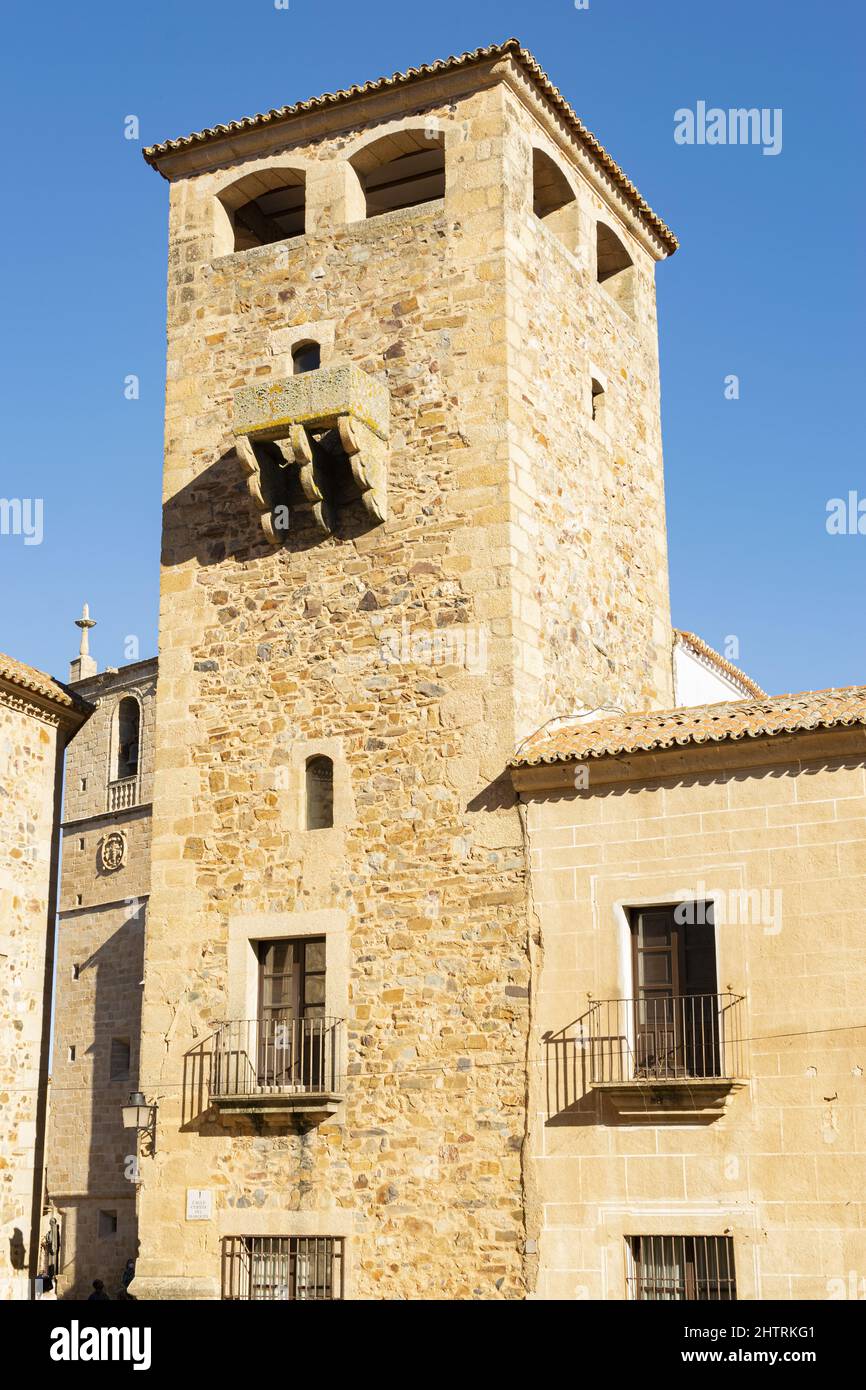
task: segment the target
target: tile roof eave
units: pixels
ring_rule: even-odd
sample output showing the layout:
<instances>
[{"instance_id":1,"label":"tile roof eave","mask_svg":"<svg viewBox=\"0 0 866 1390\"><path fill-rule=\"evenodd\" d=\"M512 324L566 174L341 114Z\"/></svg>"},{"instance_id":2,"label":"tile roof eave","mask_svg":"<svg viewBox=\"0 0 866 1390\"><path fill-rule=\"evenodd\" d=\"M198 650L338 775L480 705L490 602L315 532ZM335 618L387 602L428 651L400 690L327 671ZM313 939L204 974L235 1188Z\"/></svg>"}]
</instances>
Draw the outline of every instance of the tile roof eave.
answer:
<instances>
[{"instance_id":1,"label":"tile roof eave","mask_svg":"<svg viewBox=\"0 0 866 1390\"><path fill-rule=\"evenodd\" d=\"M0 653L0 682L29 696L34 696L53 707L65 717L76 719L89 717L93 707L73 690L41 670L22 663L4 653Z\"/></svg>"},{"instance_id":2,"label":"tile roof eave","mask_svg":"<svg viewBox=\"0 0 866 1390\"><path fill-rule=\"evenodd\" d=\"M530 736L510 761L510 768L528 768L683 748L706 746L866 726L866 687L849 687L825 691L773 697L763 700L729 701L715 705L648 712L580 725L571 730L560 729L544 741L538 734Z\"/></svg>"},{"instance_id":3,"label":"tile roof eave","mask_svg":"<svg viewBox=\"0 0 866 1390\"><path fill-rule=\"evenodd\" d=\"M582 123L574 110L531 53L514 37L504 42L477 49L347 88L209 128L143 148L142 154L147 163L160 172L160 160L193 147L289 120L294 116L345 103L422 80L510 55L564 120L571 132L605 171L633 209L650 229L669 255L675 252L679 243L674 233L652 209L629 178L590 130Z\"/></svg>"}]
</instances>

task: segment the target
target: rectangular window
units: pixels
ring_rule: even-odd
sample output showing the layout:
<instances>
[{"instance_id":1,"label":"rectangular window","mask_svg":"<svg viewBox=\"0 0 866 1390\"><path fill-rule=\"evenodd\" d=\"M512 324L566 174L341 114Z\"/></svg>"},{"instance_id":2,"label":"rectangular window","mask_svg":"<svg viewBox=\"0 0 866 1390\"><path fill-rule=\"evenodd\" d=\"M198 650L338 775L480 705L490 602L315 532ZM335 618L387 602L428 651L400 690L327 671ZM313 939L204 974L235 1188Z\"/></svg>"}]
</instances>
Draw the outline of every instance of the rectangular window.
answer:
<instances>
[{"instance_id":1,"label":"rectangular window","mask_svg":"<svg viewBox=\"0 0 866 1390\"><path fill-rule=\"evenodd\" d=\"M126 1038L112 1038L110 1046L109 1077L110 1081L123 1081L128 1080L130 1067L130 1041Z\"/></svg>"},{"instance_id":2,"label":"rectangular window","mask_svg":"<svg viewBox=\"0 0 866 1390\"><path fill-rule=\"evenodd\" d=\"M689 1076L711 1078L720 1075L720 1042L721 1022L712 903L689 902L675 905L638 909L631 913L632 960L634 989L634 1037L636 1073L640 1076L665 1079Z\"/></svg>"},{"instance_id":3,"label":"rectangular window","mask_svg":"<svg viewBox=\"0 0 866 1390\"><path fill-rule=\"evenodd\" d=\"M257 1237L225 1237L222 1248L222 1300L305 1301L341 1300L344 1296L344 1242L342 1238L313 1236L297 1237L275 1236Z\"/></svg>"},{"instance_id":4,"label":"rectangular window","mask_svg":"<svg viewBox=\"0 0 866 1390\"><path fill-rule=\"evenodd\" d=\"M325 1013L325 937L266 941L259 944L258 1085L299 1088L312 1091L326 1091L331 1083L327 1080L334 1063L333 1037Z\"/></svg>"},{"instance_id":5,"label":"rectangular window","mask_svg":"<svg viewBox=\"0 0 866 1390\"><path fill-rule=\"evenodd\" d=\"M659 1236L627 1236L629 1272L628 1276L629 1298L640 1301L735 1301L737 1296L734 1261L733 1238L729 1236Z\"/></svg>"},{"instance_id":6,"label":"rectangular window","mask_svg":"<svg viewBox=\"0 0 866 1390\"><path fill-rule=\"evenodd\" d=\"M78 981L80 978L80 964L74 963L72 967L72 977L73 981Z\"/></svg>"},{"instance_id":7,"label":"rectangular window","mask_svg":"<svg viewBox=\"0 0 866 1390\"><path fill-rule=\"evenodd\" d=\"M100 1210L98 1213L98 1236L100 1239L114 1237L117 1232L117 1212L114 1210Z\"/></svg>"},{"instance_id":8,"label":"rectangular window","mask_svg":"<svg viewBox=\"0 0 866 1390\"><path fill-rule=\"evenodd\" d=\"M323 1017L325 1008L325 937L259 942L259 985L260 1017L264 1021L298 1018Z\"/></svg>"}]
</instances>

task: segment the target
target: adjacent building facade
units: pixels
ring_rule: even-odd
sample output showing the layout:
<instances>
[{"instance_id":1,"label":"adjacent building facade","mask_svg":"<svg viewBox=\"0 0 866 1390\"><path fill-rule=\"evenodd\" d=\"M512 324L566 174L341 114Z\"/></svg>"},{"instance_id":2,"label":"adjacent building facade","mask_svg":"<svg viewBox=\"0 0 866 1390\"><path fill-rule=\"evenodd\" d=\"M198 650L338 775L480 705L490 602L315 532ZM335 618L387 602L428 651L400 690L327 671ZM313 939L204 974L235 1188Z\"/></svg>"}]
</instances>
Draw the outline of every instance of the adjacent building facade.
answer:
<instances>
[{"instance_id":1,"label":"adjacent building facade","mask_svg":"<svg viewBox=\"0 0 866 1390\"><path fill-rule=\"evenodd\" d=\"M59 816L65 746L88 717L89 706L77 695L42 672L0 654L0 1300L29 1298L39 1266L48 1088L48 1051L55 912L57 904L58 843L55 831Z\"/></svg>"},{"instance_id":2,"label":"adjacent building facade","mask_svg":"<svg viewBox=\"0 0 866 1390\"><path fill-rule=\"evenodd\" d=\"M527 814L537 932L532 972L537 1066L530 1069L531 1186L538 1233L537 1293L546 1298L659 1298L820 1299L862 1297L866 1250L864 1120L864 891L866 880L866 690L858 688L562 724L528 739L514 761L514 779Z\"/></svg>"},{"instance_id":3,"label":"adjacent building facade","mask_svg":"<svg viewBox=\"0 0 866 1390\"><path fill-rule=\"evenodd\" d=\"M62 830L62 865L57 936L51 1112L47 1169L47 1202L59 1233L58 1289L61 1296L85 1296L95 1278L102 1278L110 1292L119 1286L126 1262L137 1253L136 1193L138 1180L135 1137L122 1127L122 1108L137 1085L143 985L145 928L150 874L150 832L155 740L156 659L142 661L98 674L93 660L81 672L81 659L74 665L72 687L95 711L68 752Z\"/></svg>"}]
</instances>

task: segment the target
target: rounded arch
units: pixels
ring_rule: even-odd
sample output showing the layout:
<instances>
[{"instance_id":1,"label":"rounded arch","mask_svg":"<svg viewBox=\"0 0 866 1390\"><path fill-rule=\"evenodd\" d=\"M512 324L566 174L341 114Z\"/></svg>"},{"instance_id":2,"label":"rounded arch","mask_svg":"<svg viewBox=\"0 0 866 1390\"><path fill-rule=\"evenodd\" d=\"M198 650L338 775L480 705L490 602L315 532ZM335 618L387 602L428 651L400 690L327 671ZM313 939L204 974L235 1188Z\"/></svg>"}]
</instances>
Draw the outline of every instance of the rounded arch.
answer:
<instances>
[{"instance_id":1,"label":"rounded arch","mask_svg":"<svg viewBox=\"0 0 866 1390\"><path fill-rule=\"evenodd\" d=\"M550 155L538 147L534 147L532 152L533 210L536 217L545 223L570 251L576 251L578 240L578 205L574 189L563 171Z\"/></svg>"},{"instance_id":2,"label":"rounded arch","mask_svg":"<svg viewBox=\"0 0 866 1390\"><path fill-rule=\"evenodd\" d=\"M633 318L635 311L635 270L632 258L619 236L606 224L599 221L596 228L596 253L597 281L604 286L605 291Z\"/></svg>"},{"instance_id":3,"label":"rounded arch","mask_svg":"<svg viewBox=\"0 0 866 1390\"><path fill-rule=\"evenodd\" d=\"M306 829L311 830L330 828L334 826L334 764L332 759L325 755L315 755L307 758L305 768L305 821Z\"/></svg>"},{"instance_id":4,"label":"rounded arch","mask_svg":"<svg viewBox=\"0 0 866 1390\"><path fill-rule=\"evenodd\" d=\"M300 167L277 165L253 171L233 181L217 192L216 255L274 243L305 233L306 227L306 171Z\"/></svg>"},{"instance_id":5,"label":"rounded arch","mask_svg":"<svg viewBox=\"0 0 866 1390\"><path fill-rule=\"evenodd\" d=\"M109 780L118 781L138 776L141 762L141 703L136 695L126 694L116 704L112 717Z\"/></svg>"},{"instance_id":6,"label":"rounded arch","mask_svg":"<svg viewBox=\"0 0 866 1390\"><path fill-rule=\"evenodd\" d=\"M293 367L293 374L297 375L318 369L321 365L321 343L311 338L305 338L292 345L291 352Z\"/></svg>"},{"instance_id":7,"label":"rounded arch","mask_svg":"<svg viewBox=\"0 0 866 1390\"><path fill-rule=\"evenodd\" d=\"M404 127L374 138L363 145L351 156L349 162L357 177L365 198L367 218L380 213L414 206L444 197L446 184L444 132L429 125Z\"/></svg>"}]
</instances>

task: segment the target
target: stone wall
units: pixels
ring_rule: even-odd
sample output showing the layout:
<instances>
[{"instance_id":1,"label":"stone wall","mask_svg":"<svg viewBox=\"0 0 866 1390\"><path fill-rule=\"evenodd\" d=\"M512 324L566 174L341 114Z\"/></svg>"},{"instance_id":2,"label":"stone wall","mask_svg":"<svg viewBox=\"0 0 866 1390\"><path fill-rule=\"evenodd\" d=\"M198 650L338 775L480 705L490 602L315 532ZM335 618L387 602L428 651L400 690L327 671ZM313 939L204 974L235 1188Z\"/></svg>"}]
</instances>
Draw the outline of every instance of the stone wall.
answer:
<instances>
[{"instance_id":1,"label":"stone wall","mask_svg":"<svg viewBox=\"0 0 866 1390\"><path fill-rule=\"evenodd\" d=\"M165 531L151 911L148 926L143 1077L160 1100L160 1151L143 1163L141 1292L219 1293L220 1237L231 1232L350 1234L349 1290L356 1296L514 1296L521 1288L520 1156L527 977L519 823L493 787L514 738L508 670L507 522L503 336L501 98L495 92L468 102L462 122L449 122L452 167L472 169L472 188L453 183L445 201L210 261L208 233L215 176L172 187ZM234 931L260 940L276 916L285 935L299 935L317 910L338 914L327 943L329 976L349 961L337 1009L346 1022L346 1099L334 1118L306 1135L229 1130L206 1111L181 1125L184 1057L208 1042L232 995L228 940ZM231 395L237 385L286 374L292 340L309 335L324 342L323 363L350 360L388 386L391 402L388 523L363 530L355 517L332 539L297 531L276 553L264 543L231 448ZM299 758L331 749L351 812L335 831L301 831L291 779ZM483 625L489 631L484 672L415 658L414 636ZM356 132L292 152L311 165L307 192L321 186L314 163L337 160L364 136ZM186 1187L215 1192L213 1222L184 1223Z\"/></svg>"},{"instance_id":2,"label":"stone wall","mask_svg":"<svg viewBox=\"0 0 866 1390\"><path fill-rule=\"evenodd\" d=\"M30 1290L29 1278L37 1268L47 1076L47 1052L56 861L54 850L55 809L58 805L64 743L81 719L22 685L0 679L0 1300L28 1298ZM40 683L49 679L32 672Z\"/></svg>"},{"instance_id":3,"label":"stone wall","mask_svg":"<svg viewBox=\"0 0 866 1390\"><path fill-rule=\"evenodd\" d=\"M779 740L776 747L693 749L632 759L629 770L591 763L589 789L577 796L562 777L558 788L544 791L545 774L525 775L533 865L533 893L540 931L537 978L532 1156L540 1266L539 1297L625 1299L627 1235L733 1234L738 1297L769 1300L862 1297L862 1273L866 1263L866 1164L863 1157L864 1065L862 1002L866 985L862 906L866 875L866 753L862 731ZM631 906L683 901L685 895L715 900L719 991L745 997L734 1018L742 1049L743 1086L732 1090L722 1111L705 1114L698 1084L678 1119L658 1112L662 1099L647 1081L633 1088L646 1113L626 1119L588 1079L592 1060L586 1022L593 1002L633 994L624 912Z\"/></svg>"},{"instance_id":4,"label":"stone wall","mask_svg":"<svg viewBox=\"0 0 866 1390\"><path fill-rule=\"evenodd\" d=\"M551 718L608 705L632 710L672 705L671 647L654 273L658 250L590 185L574 152L560 148L537 100L530 116L514 94L508 93L509 137L505 173L509 367L508 409L512 489L514 625L521 738ZM547 152L565 175L574 193L567 238L533 213L533 151ZM635 263L634 313L627 312L597 279L596 226L600 221L614 228ZM604 386L603 407L593 419L592 379Z\"/></svg>"},{"instance_id":5,"label":"stone wall","mask_svg":"<svg viewBox=\"0 0 866 1390\"><path fill-rule=\"evenodd\" d=\"M121 1126L121 1108L138 1084L145 923L150 876L151 818L157 662L151 659L89 678L74 686L94 707L92 718L70 746L67 761L55 994L55 1020L47 1175L50 1203L62 1226L62 1255L59 1282L60 1295L85 1295L94 1278L102 1278L111 1292L118 1286L126 1260L136 1254L135 1136ZM107 787L114 770L111 754L120 700L134 694L141 704L140 775L137 805L109 813ZM119 866L102 860L107 838L119 836L125 844ZM128 1073L118 1063L118 1046L128 1041L130 1049ZM112 1067L112 1038L117 1042Z\"/></svg>"}]
</instances>

